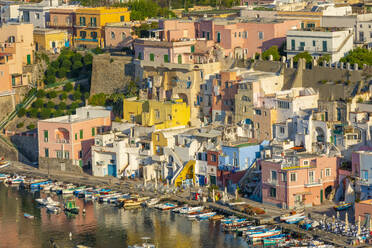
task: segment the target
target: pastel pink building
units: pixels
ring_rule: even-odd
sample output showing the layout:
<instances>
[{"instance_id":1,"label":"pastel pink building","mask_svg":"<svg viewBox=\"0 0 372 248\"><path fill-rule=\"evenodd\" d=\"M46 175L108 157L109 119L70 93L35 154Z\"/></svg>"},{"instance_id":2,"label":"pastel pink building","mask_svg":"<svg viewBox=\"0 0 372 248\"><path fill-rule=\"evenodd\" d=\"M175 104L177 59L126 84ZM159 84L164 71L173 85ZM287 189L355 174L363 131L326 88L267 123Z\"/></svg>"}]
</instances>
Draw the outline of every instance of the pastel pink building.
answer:
<instances>
[{"instance_id":1,"label":"pastel pink building","mask_svg":"<svg viewBox=\"0 0 372 248\"><path fill-rule=\"evenodd\" d=\"M85 165L90 165L91 161L91 146L94 145L94 139L95 135L110 130L112 115L111 111L103 107L97 107L87 106L76 109L76 114L72 115L59 117L38 121L38 133L39 155L39 166L43 167L51 165L56 165L52 168L58 167L58 163L63 163L62 170L68 165L81 167ZM43 162L48 164L43 164Z\"/></svg>"},{"instance_id":2,"label":"pastel pink building","mask_svg":"<svg viewBox=\"0 0 372 248\"><path fill-rule=\"evenodd\" d=\"M128 47L132 45L133 39L137 38L137 36L133 35L132 36L133 30L133 29L136 25L140 25L139 23L137 24L133 22L121 22L117 23L107 23L105 27L104 26L105 38L105 47L115 48L119 48Z\"/></svg>"},{"instance_id":3,"label":"pastel pink building","mask_svg":"<svg viewBox=\"0 0 372 248\"><path fill-rule=\"evenodd\" d=\"M295 154L285 156L280 159L270 159L261 161L262 181L262 202L274 205L284 208L309 207L307 206L320 205L327 198L337 184L337 168L339 161L338 157L319 156L314 154Z\"/></svg>"},{"instance_id":4,"label":"pastel pink building","mask_svg":"<svg viewBox=\"0 0 372 248\"><path fill-rule=\"evenodd\" d=\"M195 25L195 21L185 20L160 20L159 23L159 37L161 40L172 41L176 41L182 38L196 39Z\"/></svg>"}]
</instances>

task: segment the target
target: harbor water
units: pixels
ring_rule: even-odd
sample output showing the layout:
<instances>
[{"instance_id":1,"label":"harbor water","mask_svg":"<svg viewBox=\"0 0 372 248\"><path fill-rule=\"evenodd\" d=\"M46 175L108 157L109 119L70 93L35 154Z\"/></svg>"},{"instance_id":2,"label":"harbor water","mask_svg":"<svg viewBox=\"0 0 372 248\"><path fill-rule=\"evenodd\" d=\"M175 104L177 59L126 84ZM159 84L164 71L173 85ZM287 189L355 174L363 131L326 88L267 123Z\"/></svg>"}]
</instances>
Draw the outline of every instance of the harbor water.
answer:
<instances>
[{"instance_id":1,"label":"harbor water","mask_svg":"<svg viewBox=\"0 0 372 248\"><path fill-rule=\"evenodd\" d=\"M71 217L66 216L63 212L57 215L47 213L45 208L39 208L35 200L41 193L18 190L18 187L7 187L0 183L0 248L30 248L49 247L52 240L60 247L75 247L79 245L94 247L122 248L131 245L144 243L142 237L150 237L150 242L161 248L201 247L234 248L248 247L247 243L240 237L222 233L220 224L208 221L189 221L186 217L153 209L141 208L130 210L119 209L111 205L94 202L78 199L77 203L80 209L86 209L86 213ZM33 220L24 218L24 212L35 216ZM63 198L53 195L53 198L62 202Z\"/></svg>"}]
</instances>

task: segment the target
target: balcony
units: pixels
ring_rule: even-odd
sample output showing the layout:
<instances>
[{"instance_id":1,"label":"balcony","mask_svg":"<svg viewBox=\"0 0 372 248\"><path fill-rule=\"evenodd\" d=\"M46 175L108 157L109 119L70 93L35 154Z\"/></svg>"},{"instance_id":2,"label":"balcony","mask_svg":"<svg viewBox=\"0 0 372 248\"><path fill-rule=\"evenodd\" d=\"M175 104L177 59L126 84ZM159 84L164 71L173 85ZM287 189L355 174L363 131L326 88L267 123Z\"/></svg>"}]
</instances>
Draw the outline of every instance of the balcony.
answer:
<instances>
[{"instance_id":1,"label":"balcony","mask_svg":"<svg viewBox=\"0 0 372 248\"><path fill-rule=\"evenodd\" d=\"M322 179L317 179L319 180L315 180L312 182L310 182L304 185L306 187L311 187L322 186L323 182L322 184Z\"/></svg>"},{"instance_id":2,"label":"balcony","mask_svg":"<svg viewBox=\"0 0 372 248\"><path fill-rule=\"evenodd\" d=\"M278 186L279 184L278 180L276 179L271 179L271 178L267 180L267 184L273 185L274 186Z\"/></svg>"},{"instance_id":3,"label":"balcony","mask_svg":"<svg viewBox=\"0 0 372 248\"><path fill-rule=\"evenodd\" d=\"M71 23L61 23L47 22L46 25L47 23L47 27L54 28L72 28L74 25Z\"/></svg>"},{"instance_id":4,"label":"balcony","mask_svg":"<svg viewBox=\"0 0 372 248\"><path fill-rule=\"evenodd\" d=\"M69 140L63 139L58 139L57 138L56 143L65 144L69 144L70 143Z\"/></svg>"}]
</instances>

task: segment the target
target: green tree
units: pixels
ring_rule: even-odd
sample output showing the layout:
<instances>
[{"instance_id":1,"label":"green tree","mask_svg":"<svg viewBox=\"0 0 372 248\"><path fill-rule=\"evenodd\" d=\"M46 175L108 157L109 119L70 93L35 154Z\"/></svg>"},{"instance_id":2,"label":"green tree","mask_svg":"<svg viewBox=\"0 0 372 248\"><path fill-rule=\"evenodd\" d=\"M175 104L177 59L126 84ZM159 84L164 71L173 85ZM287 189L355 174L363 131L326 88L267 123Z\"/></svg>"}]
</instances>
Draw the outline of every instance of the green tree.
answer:
<instances>
[{"instance_id":1,"label":"green tree","mask_svg":"<svg viewBox=\"0 0 372 248\"><path fill-rule=\"evenodd\" d=\"M38 114L38 109L34 108L30 108L28 112L28 116L32 118L37 118Z\"/></svg>"},{"instance_id":2,"label":"green tree","mask_svg":"<svg viewBox=\"0 0 372 248\"><path fill-rule=\"evenodd\" d=\"M79 103L78 102L74 102L70 104L69 107L70 110L74 110L79 107Z\"/></svg>"},{"instance_id":3,"label":"green tree","mask_svg":"<svg viewBox=\"0 0 372 248\"><path fill-rule=\"evenodd\" d=\"M66 100L67 98L67 94L64 92L59 95L60 100Z\"/></svg>"},{"instance_id":4,"label":"green tree","mask_svg":"<svg viewBox=\"0 0 372 248\"><path fill-rule=\"evenodd\" d=\"M57 73L57 77L60 78L65 78L66 77L68 72L65 68L61 67L61 69L60 67Z\"/></svg>"},{"instance_id":5,"label":"green tree","mask_svg":"<svg viewBox=\"0 0 372 248\"><path fill-rule=\"evenodd\" d=\"M47 83L47 85L50 84L54 84L56 82L56 78L55 75L49 75L48 77L47 75L44 81L46 85Z\"/></svg>"},{"instance_id":6,"label":"green tree","mask_svg":"<svg viewBox=\"0 0 372 248\"><path fill-rule=\"evenodd\" d=\"M262 58L265 60L269 60L270 55L274 56L273 57L273 60L276 61L280 60L280 56L279 51L277 46L273 46L271 47L262 53Z\"/></svg>"},{"instance_id":7,"label":"green tree","mask_svg":"<svg viewBox=\"0 0 372 248\"><path fill-rule=\"evenodd\" d=\"M356 48L350 52L344 57L340 59L340 62L348 63L353 64L358 64L359 68L362 68L364 63L365 64L368 65L372 65L372 51L368 50L370 49L360 48Z\"/></svg>"},{"instance_id":8,"label":"green tree","mask_svg":"<svg viewBox=\"0 0 372 248\"><path fill-rule=\"evenodd\" d=\"M130 97L137 96L139 91L138 85L133 81L129 81L131 82L127 85L126 86L125 91L125 95L126 97Z\"/></svg>"},{"instance_id":9,"label":"green tree","mask_svg":"<svg viewBox=\"0 0 372 248\"><path fill-rule=\"evenodd\" d=\"M107 98L107 96L103 93L99 93L94 95L89 98L89 104L95 106L105 106Z\"/></svg>"},{"instance_id":10,"label":"green tree","mask_svg":"<svg viewBox=\"0 0 372 248\"><path fill-rule=\"evenodd\" d=\"M30 130L35 129L35 124L31 124L27 126L27 130L28 129Z\"/></svg>"},{"instance_id":11,"label":"green tree","mask_svg":"<svg viewBox=\"0 0 372 248\"><path fill-rule=\"evenodd\" d=\"M317 62L319 65L323 65L325 61L326 62L329 63L331 60L331 56L329 54L325 54L318 58Z\"/></svg>"},{"instance_id":12,"label":"green tree","mask_svg":"<svg viewBox=\"0 0 372 248\"><path fill-rule=\"evenodd\" d=\"M43 108L39 114L39 116L41 119L45 119L50 118L52 113L51 109L47 108Z\"/></svg>"},{"instance_id":13,"label":"green tree","mask_svg":"<svg viewBox=\"0 0 372 248\"><path fill-rule=\"evenodd\" d=\"M60 102L58 106L58 109L61 110L66 110L67 108L67 104L64 102Z\"/></svg>"},{"instance_id":14,"label":"green tree","mask_svg":"<svg viewBox=\"0 0 372 248\"><path fill-rule=\"evenodd\" d=\"M300 58L304 58L307 64L311 63L312 61L312 57L306 50L305 52L299 53L295 56L293 57L293 61L297 63Z\"/></svg>"},{"instance_id":15,"label":"green tree","mask_svg":"<svg viewBox=\"0 0 372 248\"><path fill-rule=\"evenodd\" d=\"M22 128L24 125L24 123L22 122L19 123L15 126L18 128Z\"/></svg>"},{"instance_id":16,"label":"green tree","mask_svg":"<svg viewBox=\"0 0 372 248\"><path fill-rule=\"evenodd\" d=\"M57 110L53 113L54 118L55 117L63 116L64 115L64 111L60 109L59 109Z\"/></svg>"},{"instance_id":17,"label":"green tree","mask_svg":"<svg viewBox=\"0 0 372 248\"><path fill-rule=\"evenodd\" d=\"M82 98L82 93L79 91L75 91L73 94L73 100L76 100L74 101L79 100Z\"/></svg>"},{"instance_id":18,"label":"green tree","mask_svg":"<svg viewBox=\"0 0 372 248\"><path fill-rule=\"evenodd\" d=\"M23 108L22 108L18 110L17 115L18 117L22 117L25 116L26 112L27 111Z\"/></svg>"},{"instance_id":19,"label":"green tree","mask_svg":"<svg viewBox=\"0 0 372 248\"><path fill-rule=\"evenodd\" d=\"M47 97L50 99L52 99L56 97L57 97L57 93L55 91L51 91L47 93Z\"/></svg>"},{"instance_id":20,"label":"green tree","mask_svg":"<svg viewBox=\"0 0 372 248\"><path fill-rule=\"evenodd\" d=\"M34 108L38 108L36 109L41 108L42 108L44 104L44 103L42 99L38 99L32 103L32 107Z\"/></svg>"},{"instance_id":21,"label":"green tree","mask_svg":"<svg viewBox=\"0 0 372 248\"><path fill-rule=\"evenodd\" d=\"M46 94L44 90L42 89L41 89L37 91L36 96L38 98L44 98Z\"/></svg>"},{"instance_id":22,"label":"green tree","mask_svg":"<svg viewBox=\"0 0 372 248\"><path fill-rule=\"evenodd\" d=\"M69 82L70 83L65 84L63 88L63 89L65 92L69 92L73 89L73 85Z\"/></svg>"},{"instance_id":23,"label":"green tree","mask_svg":"<svg viewBox=\"0 0 372 248\"><path fill-rule=\"evenodd\" d=\"M49 108L54 108L55 106L54 102L50 101L49 100L46 104L46 107Z\"/></svg>"}]
</instances>

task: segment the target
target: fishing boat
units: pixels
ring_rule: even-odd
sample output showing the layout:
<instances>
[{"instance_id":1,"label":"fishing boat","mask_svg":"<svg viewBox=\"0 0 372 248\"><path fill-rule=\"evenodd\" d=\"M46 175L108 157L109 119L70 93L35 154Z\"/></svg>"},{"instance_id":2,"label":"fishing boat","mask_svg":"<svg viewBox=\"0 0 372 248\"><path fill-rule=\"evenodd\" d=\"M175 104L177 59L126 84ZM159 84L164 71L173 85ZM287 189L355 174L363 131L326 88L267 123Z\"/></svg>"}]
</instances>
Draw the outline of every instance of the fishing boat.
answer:
<instances>
[{"instance_id":1,"label":"fishing boat","mask_svg":"<svg viewBox=\"0 0 372 248\"><path fill-rule=\"evenodd\" d=\"M302 216L304 215L304 212L298 212L300 213L292 212L291 213L285 214L281 216L280 217L280 221L286 221L286 220Z\"/></svg>"},{"instance_id":2,"label":"fishing boat","mask_svg":"<svg viewBox=\"0 0 372 248\"><path fill-rule=\"evenodd\" d=\"M305 216L303 215L301 216L299 216L293 217L284 221L288 224L296 224L303 220L304 218L305 220Z\"/></svg>"},{"instance_id":3,"label":"fishing boat","mask_svg":"<svg viewBox=\"0 0 372 248\"><path fill-rule=\"evenodd\" d=\"M182 214L190 214L194 212L202 211L204 208L204 206L197 206L195 207L188 207L181 209L180 209L179 213Z\"/></svg>"},{"instance_id":4,"label":"fishing boat","mask_svg":"<svg viewBox=\"0 0 372 248\"><path fill-rule=\"evenodd\" d=\"M6 174L0 174L0 182L1 182L8 178L10 176Z\"/></svg>"},{"instance_id":5,"label":"fishing boat","mask_svg":"<svg viewBox=\"0 0 372 248\"><path fill-rule=\"evenodd\" d=\"M163 203L165 204L160 204L156 205L156 208L164 211L173 209L177 207L177 205L170 203Z\"/></svg>"},{"instance_id":6,"label":"fishing boat","mask_svg":"<svg viewBox=\"0 0 372 248\"><path fill-rule=\"evenodd\" d=\"M61 204L57 201L55 201L50 197L46 197L48 198L39 198L34 201L38 202L39 205L44 206L48 205L53 206L58 206Z\"/></svg>"},{"instance_id":7,"label":"fishing boat","mask_svg":"<svg viewBox=\"0 0 372 248\"><path fill-rule=\"evenodd\" d=\"M28 219L34 219L34 216L27 213L24 213L24 217Z\"/></svg>"},{"instance_id":8,"label":"fishing boat","mask_svg":"<svg viewBox=\"0 0 372 248\"><path fill-rule=\"evenodd\" d=\"M51 205L47 205L46 207L47 211L51 213L56 213L54 214L61 212L61 208L57 206Z\"/></svg>"},{"instance_id":9,"label":"fishing boat","mask_svg":"<svg viewBox=\"0 0 372 248\"><path fill-rule=\"evenodd\" d=\"M281 234L281 230L272 229L270 230L265 229L265 230L255 232L247 235L247 239L250 241L264 240L262 239L270 237L275 236Z\"/></svg>"},{"instance_id":10,"label":"fishing boat","mask_svg":"<svg viewBox=\"0 0 372 248\"><path fill-rule=\"evenodd\" d=\"M285 236L284 234L280 234L280 235L269 237L271 238L264 238L263 241L263 245L266 246L275 246L279 244L284 242L285 240Z\"/></svg>"},{"instance_id":11,"label":"fishing boat","mask_svg":"<svg viewBox=\"0 0 372 248\"><path fill-rule=\"evenodd\" d=\"M148 200L143 204L148 207L152 207L159 203L160 200L156 198L153 198Z\"/></svg>"},{"instance_id":12,"label":"fishing boat","mask_svg":"<svg viewBox=\"0 0 372 248\"><path fill-rule=\"evenodd\" d=\"M216 212L210 212L206 213L200 214L196 216L196 219L201 220L206 220L216 215Z\"/></svg>"},{"instance_id":13,"label":"fishing boat","mask_svg":"<svg viewBox=\"0 0 372 248\"><path fill-rule=\"evenodd\" d=\"M127 208L140 207L142 202L141 201L131 200L126 200L128 201L124 201L123 204L123 208Z\"/></svg>"},{"instance_id":14,"label":"fishing boat","mask_svg":"<svg viewBox=\"0 0 372 248\"><path fill-rule=\"evenodd\" d=\"M8 161L0 161L0 168L4 168L9 166L10 164L10 162Z\"/></svg>"},{"instance_id":15,"label":"fishing boat","mask_svg":"<svg viewBox=\"0 0 372 248\"><path fill-rule=\"evenodd\" d=\"M352 203L344 203L342 204L341 204L334 206L334 208L336 211L340 211L349 209L352 205Z\"/></svg>"},{"instance_id":16,"label":"fishing boat","mask_svg":"<svg viewBox=\"0 0 372 248\"><path fill-rule=\"evenodd\" d=\"M225 216L223 215L215 215L211 217L210 220L215 221L221 220L225 218Z\"/></svg>"},{"instance_id":17,"label":"fishing boat","mask_svg":"<svg viewBox=\"0 0 372 248\"><path fill-rule=\"evenodd\" d=\"M64 210L67 212L74 214L78 214L79 212L79 208L80 207L76 206L76 202L73 200L69 200L65 203Z\"/></svg>"}]
</instances>

